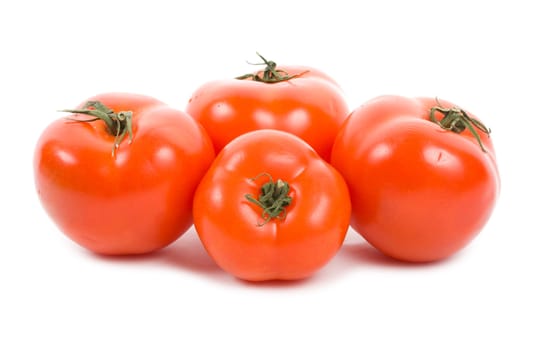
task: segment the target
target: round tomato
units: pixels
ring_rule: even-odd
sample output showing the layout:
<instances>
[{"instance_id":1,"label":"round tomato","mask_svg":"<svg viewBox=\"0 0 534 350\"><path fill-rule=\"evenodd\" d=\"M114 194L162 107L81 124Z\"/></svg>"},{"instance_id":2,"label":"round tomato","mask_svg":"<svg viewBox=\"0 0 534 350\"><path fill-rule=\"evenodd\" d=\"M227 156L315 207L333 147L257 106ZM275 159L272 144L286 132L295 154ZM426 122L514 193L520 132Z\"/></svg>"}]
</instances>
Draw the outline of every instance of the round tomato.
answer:
<instances>
[{"instance_id":1,"label":"round tomato","mask_svg":"<svg viewBox=\"0 0 534 350\"><path fill-rule=\"evenodd\" d=\"M352 216L351 225L370 243L385 254L401 260L419 262L439 260L452 255L470 242L481 230L491 215L499 193L500 182L492 142L489 136L489 130L473 115L447 101L428 98L407 98L396 96L383 96L372 100L357 109L348 117L335 141L332 152L332 164L339 170L346 180L350 190L352 202Z\"/></svg>"},{"instance_id":2,"label":"round tomato","mask_svg":"<svg viewBox=\"0 0 534 350\"><path fill-rule=\"evenodd\" d=\"M185 113L171 108L153 98L139 95L122 93L110 93L96 96L79 106L69 117L56 120L45 129L37 144L34 157L34 173L37 192L44 208L61 230L74 241L92 251L104 254L133 254L150 252L170 244L192 225L192 204L195 188L215 156L210 139L201 126L191 117Z\"/></svg>"},{"instance_id":3,"label":"round tomato","mask_svg":"<svg viewBox=\"0 0 534 350\"><path fill-rule=\"evenodd\" d=\"M307 144L295 136L285 132L273 130L258 130L240 136L228 144L218 155L197 189L193 205L194 224L200 238L208 253L221 268L239 278L252 281L300 279L309 276L329 261L336 253L342 244L348 228L350 219L350 199L347 187L341 175L327 163Z\"/></svg>"},{"instance_id":4,"label":"round tomato","mask_svg":"<svg viewBox=\"0 0 534 350\"><path fill-rule=\"evenodd\" d=\"M334 80L319 70L302 66L277 66L274 62L266 60L260 56L267 67L263 70L236 78L209 82L198 88L189 101L186 110L204 126L212 139L217 154L229 141L246 132L261 129L275 129L289 132L300 137L313 147L325 160L329 158L333 140L349 111L340 89Z\"/></svg>"}]
</instances>

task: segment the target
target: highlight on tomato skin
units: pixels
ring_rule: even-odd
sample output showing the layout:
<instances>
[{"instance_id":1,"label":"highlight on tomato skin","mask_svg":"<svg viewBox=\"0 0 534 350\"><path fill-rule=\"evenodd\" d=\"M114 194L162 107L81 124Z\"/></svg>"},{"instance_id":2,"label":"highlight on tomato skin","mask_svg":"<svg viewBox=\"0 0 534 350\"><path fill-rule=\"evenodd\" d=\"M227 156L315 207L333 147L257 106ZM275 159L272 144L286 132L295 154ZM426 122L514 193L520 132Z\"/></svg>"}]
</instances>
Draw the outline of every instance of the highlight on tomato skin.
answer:
<instances>
[{"instance_id":1,"label":"highlight on tomato skin","mask_svg":"<svg viewBox=\"0 0 534 350\"><path fill-rule=\"evenodd\" d=\"M190 116L183 112L169 107L159 100L147 96L127 93L105 93L93 97L71 110L64 110L70 114L52 122L42 133L36 145L34 155L34 175L36 191L44 209L61 231L76 243L95 253L113 255L144 254L163 248L177 239L192 225L192 206L194 190L215 156L211 141L203 128Z\"/></svg>"},{"instance_id":2,"label":"highlight on tomato skin","mask_svg":"<svg viewBox=\"0 0 534 350\"><path fill-rule=\"evenodd\" d=\"M340 86L330 76L319 70L312 67L279 65L260 56L265 69L242 75L236 78L210 81L197 88L192 94L186 107L186 111L205 127L213 142L216 153L237 136L250 131L265 129L275 129L289 132L301 138L316 150L328 162L333 141L341 125L349 113L349 109Z\"/></svg>"},{"instance_id":3,"label":"highlight on tomato skin","mask_svg":"<svg viewBox=\"0 0 534 350\"><path fill-rule=\"evenodd\" d=\"M330 261L340 249L348 229L350 218L350 196L345 182L339 173L302 140L287 132L272 130L257 130L242 135L233 140L219 153L199 185L195 194L193 209L194 225L202 244L213 259L223 270L236 277L247 281L296 280L311 276Z\"/></svg>"},{"instance_id":4,"label":"highlight on tomato skin","mask_svg":"<svg viewBox=\"0 0 534 350\"><path fill-rule=\"evenodd\" d=\"M442 99L428 98L408 98L400 96L381 96L367 102L352 112L340 130L334 143L331 158L332 165L342 174L350 190L352 203L351 226L372 245L383 253L396 259L413 262L427 262L445 259L467 246L483 228L493 212L500 190L500 180L490 131L479 118L470 112Z\"/></svg>"}]
</instances>

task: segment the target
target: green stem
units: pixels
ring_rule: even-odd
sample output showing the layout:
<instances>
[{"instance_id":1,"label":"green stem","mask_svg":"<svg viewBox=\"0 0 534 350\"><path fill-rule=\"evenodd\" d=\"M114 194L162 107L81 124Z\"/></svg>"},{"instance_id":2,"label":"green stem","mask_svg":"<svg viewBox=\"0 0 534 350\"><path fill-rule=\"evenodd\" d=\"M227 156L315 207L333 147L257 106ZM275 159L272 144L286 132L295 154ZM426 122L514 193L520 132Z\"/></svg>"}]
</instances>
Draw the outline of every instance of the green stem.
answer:
<instances>
[{"instance_id":1,"label":"green stem","mask_svg":"<svg viewBox=\"0 0 534 350\"><path fill-rule=\"evenodd\" d=\"M266 66L262 73L263 74L255 73L251 73L242 75L235 78L235 79L242 80L250 79L254 81L266 83L275 83L289 80L303 75L309 71L304 71L300 73L292 75L289 75L286 71L276 68L276 62L265 59L263 56L256 52L257 55L262 59L263 63L248 63L254 65L264 65Z\"/></svg>"},{"instance_id":2,"label":"green stem","mask_svg":"<svg viewBox=\"0 0 534 350\"><path fill-rule=\"evenodd\" d=\"M65 112L88 115L95 118L81 120L73 118L67 118L67 119L78 122L91 122L101 120L105 123L108 132L115 137L112 152L112 156L116 155L114 150L118 149L120 144L127 133L131 143L133 137L132 124L132 120L133 112L129 111L121 111L117 113L103 104L99 101L87 101L82 109L70 109L60 110L60 112Z\"/></svg>"},{"instance_id":3,"label":"green stem","mask_svg":"<svg viewBox=\"0 0 534 350\"><path fill-rule=\"evenodd\" d=\"M431 121L437 124L442 128L456 133L460 133L467 129L474 136L482 150L482 151L487 152L484 146L477 130L482 132L488 136L492 131L479 121L471 117L463 110L457 107L447 108L440 106L438 101L438 106L431 107L429 117ZM443 118L439 121L436 117L437 112L442 114Z\"/></svg>"},{"instance_id":4,"label":"green stem","mask_svg":"<svg viewBox=\"0 0 534 350\"><path fill-rule=\"evenodd\" d=\"M256 198L250 194L246 194L245 197L247 200L263 209L262 216L264 221L258 224L261 227L273 219L278 219L283 220L286 216L286 207L291 203L292 199L289 195L290 188L288 183L280 179L275 182L270 174L266 173L262 173L251 179L252 181L256 181L260 177L264 176L268 177L268 181L261 186L258 198Z\"/></svg>"}]
</instances>

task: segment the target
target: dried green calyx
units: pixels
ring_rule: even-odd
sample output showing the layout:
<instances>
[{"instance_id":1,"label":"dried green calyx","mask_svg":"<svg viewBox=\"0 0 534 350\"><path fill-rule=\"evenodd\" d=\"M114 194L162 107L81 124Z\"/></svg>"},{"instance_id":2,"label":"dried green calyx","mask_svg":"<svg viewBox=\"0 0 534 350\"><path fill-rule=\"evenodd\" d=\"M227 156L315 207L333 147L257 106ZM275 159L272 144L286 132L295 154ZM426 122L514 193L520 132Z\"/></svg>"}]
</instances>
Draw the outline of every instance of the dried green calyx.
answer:
<instances>
[{"instance_id":1,"label":"dried green calyx","mask_svg":"<svg viewBox=\"0 0 534 350\"><path fill-rule=\"evenodd\" d=\"M309 71L304 71L300 73L292 75L289 74L285 71L277 68L276 62L265 59L260 53L255 53L264 61L260 63L248 63L254 65L265 65L265 69L261 73L251 73L242 75L235 78L235 79L242 80L250 79L254 81L266 83L275 83L289 80L300 76L304 74Z\"/></svg>"},{"instance_id":2,"label":"dried green calyx","mask_svg":"<svg viewBox=\"0 0 534 350\"><path fill-rule=\"evenodd\" d=\"M89 101L84 104L83 109L69 109L61 110L61 112L67 112L77 114L82 114L94 117L93 118L87 119L83 119L67 118L70 120L78 122L91 122L101 120L104 122L109 133L115 137L114 144L112 150L112 156L115 156L115 151L119 146L127 133L130 143L133 139L132 122L133 111L121 111L117 113L99 101Z\"/></svg>"},{"instance_id":3,"label":"dried green calyx","mask_svg":"<svg viewBox=\"0 0 534 350\"><path fill-rule=\"evenodd\" d=\"M289 195L290 188L288 183L280 179L275 182L270 174L266 173L262 173L251 179L252 181L256 181L260 177L264 176L268 178L267 182L261 186L259 195L257 198L250 194L246 194L245 197L247 200L263 209L262 216L263 221L258 224L261 227L273 219L278 219L283 220L286 216L286 207L291 203L292 199Z\"/></svg>"},{"instance_id":4,"label":"dried green calyx","mask_svg":"<svg viewBox=\"0 0 534 350\"><path fill-rule=\"evenodd\" d=\"M477 131L478 130L489 136L492 131L479 121L471 117L463 110L457 107L445 108L438 105L431 108L429 117L431 121L437 124L442 128L456 133L460 133L467 129L475 138L483 151L487 152ZM440 121L436 117L436 113L441 113L443 117Z\"/></svg>"}]
</instances>

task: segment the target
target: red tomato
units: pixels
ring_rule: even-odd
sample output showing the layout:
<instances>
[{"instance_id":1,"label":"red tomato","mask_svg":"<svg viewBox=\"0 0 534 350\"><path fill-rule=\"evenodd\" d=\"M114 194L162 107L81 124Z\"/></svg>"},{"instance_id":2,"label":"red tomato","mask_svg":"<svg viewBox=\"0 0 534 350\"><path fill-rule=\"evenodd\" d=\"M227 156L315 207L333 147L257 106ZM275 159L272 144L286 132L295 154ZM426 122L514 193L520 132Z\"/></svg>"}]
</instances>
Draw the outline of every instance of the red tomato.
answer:
<instances>
[{"instance_id":1,"label":"red tomato","mask_svg":"<svg viewBox=\"0 0 534 350\"><path fill-rule=\"evenodd\" d=\"M350 189L353 209L351 224L367 241L385 254L401 260L419 262L439 260L452 255L470 242L481 230L491 215L499 193L500 182L492 143L488 131L475 116L445 101L427 98L407 98L396 96L383 96L370 101L354 111L341 129L332 150L332 164L339 170L346 180Z\"/></svg>"},{"instance_id":2,"label":"red tomato","mask_svg":"<svg viewBox=\"0 0 534 350\"><path fill-rule=\"evenodd\" d=\"M73 115L55 121L44 130L37 144L34 157L34 171L36 188L43 206L53 220L64 233L77 243L94 252L106 254L133 254L150 252L170 244L192 225L192 203L195 188L214 157L213 148L208 136L201 126L186 113L172 109L156 99L139 95L119 93L97 95L89 100L102 103L83 103ZM106 113L109 124L102 120L85 121L99 114Z\"/></svg>"},{"instance_id":3,"label":"red tomato","mask_svg":"<svg viewBox=\"0 0 534 350\"><path fill-rule=\"evenodd\" d=\"M276 66L274 62L262 58L267 67L265 70L243 76L238 79L231 79L208 82L195 91L187 106L186 111L199 121L206 129L213 141L216 153L234 138L246 132L261 129L275 129L289 132L300 137L311 145L324 159L328 159L333 141L342 123L347 116L349 111L340 89L333 79L316 69L300 66Z\"/></svg>"},{"instance_id":4,"label":"red tomato","mask_svg":"<svg viewBox=\"0 0 534 350\"><path fill-rule=\"evenodd\" d=\"M339 249L347 232L350 219L350 198L345 182L338 172L321 158L308 144L291 134L274 130L258 130L240 136L227 145L219 154L201 182L195 195L193 211L195 227L202 242L209 254L221 268L239 278L252 281L300 279L309 276L329 261Z\"/></svg>"}]
</instances>

